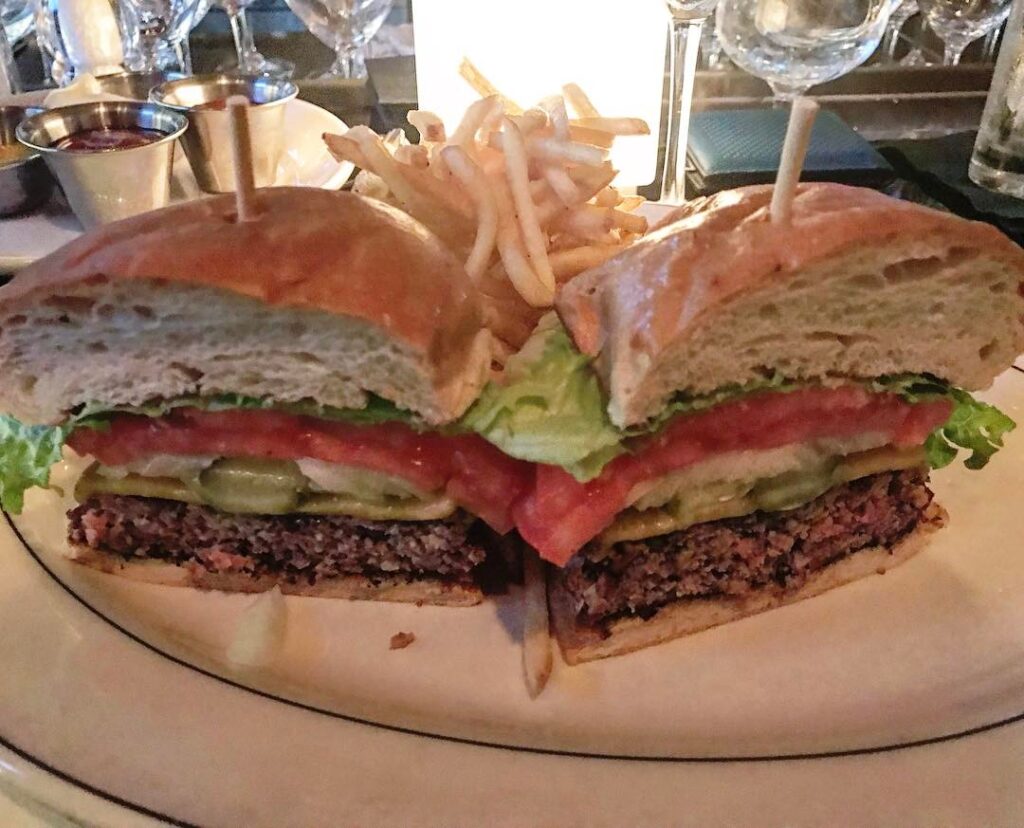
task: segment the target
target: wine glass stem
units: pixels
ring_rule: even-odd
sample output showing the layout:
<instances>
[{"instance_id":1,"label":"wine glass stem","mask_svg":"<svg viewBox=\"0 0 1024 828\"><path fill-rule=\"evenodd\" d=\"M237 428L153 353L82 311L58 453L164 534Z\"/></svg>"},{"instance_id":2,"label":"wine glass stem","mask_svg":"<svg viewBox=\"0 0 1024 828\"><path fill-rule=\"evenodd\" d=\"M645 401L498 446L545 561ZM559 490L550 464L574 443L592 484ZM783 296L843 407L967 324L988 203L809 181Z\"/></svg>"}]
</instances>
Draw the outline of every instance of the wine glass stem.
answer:
<instances>
[{"instance_id":1,"label":"wine glass stem","mask_svg":"<svg viewBox=\"0 0 1024 828\"><path fill-rule=\"evenodd\" d=\"M944 45L944 53L943 64L946 66L954 66L958 65L965 50L969 43L962 43L958 41L946 41Z\"/></svg>"},{"instance_id":2,"label":"wine glass stem","mask_svg":"<svg viewBox=\"0 0 1024 828\"><path fill-rule=\"evenodd\" d=\"M250 73L258 71L260 62L258 53L255 45L252 31L243 8L234 8L228 12L230 25L236 49L239 70L244 73Z\"/></svg>"},{"instance_id":3,"label":"wine glass stem","mask_svg":"<svg viewBox=\"0 0 1024 828\"><path fill-rule=\"evenodd\" d=\"M661 201L678 204L685 202L685 182L688 135L699 49L704 19L683 20L674 18L671 23L671 36L669 78L669 107Z\"/></svg>"}]
</instances>

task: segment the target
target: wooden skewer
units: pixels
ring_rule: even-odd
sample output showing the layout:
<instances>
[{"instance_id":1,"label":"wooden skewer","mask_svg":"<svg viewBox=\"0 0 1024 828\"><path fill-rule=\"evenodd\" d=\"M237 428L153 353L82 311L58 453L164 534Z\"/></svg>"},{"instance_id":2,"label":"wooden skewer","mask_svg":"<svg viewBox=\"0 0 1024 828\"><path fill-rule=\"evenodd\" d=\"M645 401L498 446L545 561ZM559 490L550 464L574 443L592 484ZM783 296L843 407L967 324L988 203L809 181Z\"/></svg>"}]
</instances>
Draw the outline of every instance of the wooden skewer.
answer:
<instances>
[{"instance_id":1,"label":"wooden skewer","mask_svg":"<svg viewBox=\"0 0 1024 828\"><path fill-rule=\"evenodd\" d=\"M771 222L777 224L787 224L791 221L792 206L811 135L813 124L819 108L818 104L809 99L800 97L793 102L770 209Z\"/></svg>"},{"instance_id":2,"label":"wooden skewer","mask_svg":"<svg viewBox=\"0 0 1024 828\"><path fill-rule=\"evenodd\" d=\"M245 96L235 95L228 98L227 105L229 115L235 185L237 220L242 223L257 219L251 133L248 116L249 101Z\"/></svg>"}]
</instances>

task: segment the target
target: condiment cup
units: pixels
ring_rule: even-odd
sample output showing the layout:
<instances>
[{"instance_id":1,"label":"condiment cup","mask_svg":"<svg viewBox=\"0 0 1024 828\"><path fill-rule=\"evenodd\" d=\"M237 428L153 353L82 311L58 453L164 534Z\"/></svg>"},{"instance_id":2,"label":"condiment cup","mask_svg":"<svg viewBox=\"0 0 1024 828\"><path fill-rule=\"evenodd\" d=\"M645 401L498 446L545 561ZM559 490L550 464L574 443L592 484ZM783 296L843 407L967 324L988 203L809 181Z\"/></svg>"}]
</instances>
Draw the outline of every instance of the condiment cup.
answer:
<instances>
[{"instance_id":1,"label":"condiment cup","mask_svg":"<svg viewBox=\"0 0 1024 828\"><path fill-rule=\"evenodd\" d=\"M200 188L205 192L216 193L234 192L234 176L229 114L225 105L227 98L236 95L246 96L250 102L249 122L252 139L255 186L260 187L272 186L275 182L278 163L283 152L285 104L297 95L297 87L289 81L261 76L215 75L200 75L167 82L151 91L150 100L173 108L187 114L191 127L182 139L182 144Z\"/></svg>"},{"instance_id":2,"label":"condiment cup","mask_svg":"<svg viewBox=\"0 0 1024 828\"><path fill-rule=\"evenodd\" d=\"M165 71L153 71L151 72L122 72L105 75L96 78L96 85L102 93L140 102L149 102L151 91L156 87L168 81L181 79L186 76L179 72Z\"/></svg>"},{"instance_id":3,"label":"condiment cup","mask_svg":"<svg viewBox=\"0 0 1024 828\"><path fill-rule=\"evenodd\" d=\"M40 154L35 152L27 157L8 164L0 165L0 216L8 216L30 211L46 201L52 193L53 180ZM0 106L0 145L20 145L15 134L17 127L25 118L44 111L38 107Z\"/></svg>"},{"instance_id":4,"label":"condiment cup","mask_svg":"<svg viewBox=\"0 0 1024 828\"><path fill-rule=\"evenodd\" d=\"M84 103L44 111L25 120L17 129L17 137L23 144L40 152L59 182L72 209L83 225L87 228L162 207L169 203L174 143L188 128L187 118L174 110L151 103L125 102L116 101ZM89 129L134 129L156 130L164 136L143 146L101 150L71 151L55 146L64 138Z\"/></svg>"}]
</instances>

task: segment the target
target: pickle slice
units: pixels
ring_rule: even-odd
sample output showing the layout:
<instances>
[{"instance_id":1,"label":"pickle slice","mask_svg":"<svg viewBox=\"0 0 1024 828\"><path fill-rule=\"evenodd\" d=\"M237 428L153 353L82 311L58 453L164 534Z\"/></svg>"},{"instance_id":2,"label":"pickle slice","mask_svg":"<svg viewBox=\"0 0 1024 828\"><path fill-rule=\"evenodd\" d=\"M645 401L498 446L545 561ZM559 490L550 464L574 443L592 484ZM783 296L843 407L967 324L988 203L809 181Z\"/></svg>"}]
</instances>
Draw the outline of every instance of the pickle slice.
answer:
<instances>
[{"instance_id":1,"label":"pickle slice","mask_svg":"<svg viewBox=\"0 0 1024 828\"><path fill-rule=\"evenodd\" d=\"M221 511L233 513L266 514L283 514L295 511L299 503L301 493L306 487L305 479L295 462L252 458L221 459L202 472L192 485L205 503Z\"/></svg>"}]
</instances>

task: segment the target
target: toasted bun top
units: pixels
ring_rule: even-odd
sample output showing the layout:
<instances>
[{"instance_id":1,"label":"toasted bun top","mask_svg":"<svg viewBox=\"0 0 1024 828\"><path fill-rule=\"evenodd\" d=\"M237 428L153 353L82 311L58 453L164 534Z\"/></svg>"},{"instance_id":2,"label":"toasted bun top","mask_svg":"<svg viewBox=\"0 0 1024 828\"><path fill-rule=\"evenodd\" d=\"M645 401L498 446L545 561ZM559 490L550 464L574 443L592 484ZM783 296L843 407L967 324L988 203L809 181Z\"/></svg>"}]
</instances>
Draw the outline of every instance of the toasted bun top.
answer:
<instances>
[{"instance_id":1,"label":"toasted bun top","mask_svg":"<svg viewBox=\"0 0 1024 828\"><path fill-rule=\"evenodd\" d=\"M461 263L433 234L402 211L352 193L290 187L262 189L256 193L257 221L236 222L234 195L187 202L97 228L22 271L16 280L0 290L0 308L40 291L49 292L100 274L118 280L155 279L220 288L273 305L320 310L364 319L422 350L429 349L438 339L473 327L477 313L475 293Z\"/></svg>"},{"instance_id":2,"label":"toasted bun top","mask_svg":"<svg viewBox=\"0 0 1024 828\"><path fill-rule=\"evenodd\" d=\"M740 188L683 206L638 244L566 285L557 302L558 311L581 351L594 357L611 397L610 414L622 426L653 417L674 392L702 393L727 384L748 382L774 370L798 379L841 375L864 377L908 371L934 373L965 388L985 387L1024 347L1022 284L1024 280L1024 252L994 227L888 197L871 190L828 184L803 184L797 190L791 223L782 227L769 221L772 186Z\"/></svg>"},{"instance_id":3,"label":"toasted bun top","mask_svg":"<svg viewBox=\"0 0 1024 828\"><path fill-rule=\"evenodd\" d=\"M312 344L295 342L295 350L313 351L311 372L340 371L318 391L312 386L287 390L286 397L308 392L324 404L352 406L365 399L363 391L372 391L439 422L456 417L476 396L490 360L478 297L460 261L428 230L399 210L353 194L303 188L271 188L256 192L257 220L236 222L234 197L230 195L176 205L95 229L26 269L0 291L0 365L15 370L10 348L4 348L4 319L22 317L26 309L65 304L70 297L90 297L120 309L123 304L155 302L153 292L190 301L197 323L207 309L205 303L227 302L224 324L244 327L246 313L265 330L251 330L246 344L254 354L267 344L271 326L297 324L294 315L324 328ZM362 340L362 347L391 352L378 359L375 372L359 365L324 365L334 337ZM116 347L132 358L133 343L111 341L117 332L95 315L72 319L73 327L100 332L95 349ZM385 361L399 358L424 384L420 390L394 388ZM168 331L183 323L167 304L155 303L148 312L166 320ZM220 376L215 389L243 393L247 382ZM211 358L228 343L206 342ZM163 390L148 384L146 392L173 393L176 383ZM52 401L35 401L50 419ZM74 404L70 386L59 404ZM186 365L192 374L207 371L203 365ZM344 327L331 332L331 319ZM287 349L287 337L275 349ZM16 351L24 361L26 346ZM206 386L184 391L211 391Z\"/></svg>"}]
</instances>

